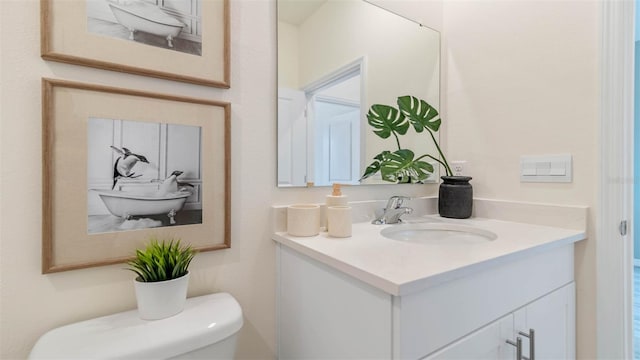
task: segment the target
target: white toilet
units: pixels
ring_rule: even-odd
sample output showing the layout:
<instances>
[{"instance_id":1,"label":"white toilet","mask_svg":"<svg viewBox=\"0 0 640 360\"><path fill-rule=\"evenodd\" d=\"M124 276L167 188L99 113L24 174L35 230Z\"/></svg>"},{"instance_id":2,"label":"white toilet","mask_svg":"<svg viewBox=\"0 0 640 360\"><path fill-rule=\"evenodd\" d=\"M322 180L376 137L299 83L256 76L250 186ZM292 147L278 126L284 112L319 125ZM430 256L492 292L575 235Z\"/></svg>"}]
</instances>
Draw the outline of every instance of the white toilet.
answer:
<instances>
[{"instance_id":1,"label":"white toilet","mask_svg":"<svg viewBox=\"0 0 640 360\"><path fill-rule=\"evenodd\" d=\"M235 351L237 334L243 324L242 312L238 302L228 293L217 293L188 299L183 312L162 320L149 321L140 319L137 310L129 311L76 323L54 329L45 334L37 341L30 354L29 359L233 359Z\"/></svg>"}]
</instances>

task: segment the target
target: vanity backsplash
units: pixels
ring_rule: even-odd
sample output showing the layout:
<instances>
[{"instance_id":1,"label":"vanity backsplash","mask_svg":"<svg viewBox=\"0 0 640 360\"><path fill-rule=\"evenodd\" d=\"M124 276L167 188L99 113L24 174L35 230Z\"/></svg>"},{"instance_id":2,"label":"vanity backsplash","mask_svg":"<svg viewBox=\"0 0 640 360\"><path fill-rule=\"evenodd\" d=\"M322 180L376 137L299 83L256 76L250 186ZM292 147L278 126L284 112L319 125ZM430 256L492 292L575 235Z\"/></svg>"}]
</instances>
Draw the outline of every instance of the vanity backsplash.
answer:
<instances>
[{"instance_id":1,"label":"vanity backsplash","mask_svg":"<svg viewBox=\"0 0 640 360\"><path fill-rule=\"evenodd\" d=\"M587 221L588 207L583 206L545 204L475 198L473 204L473 217L479 217L500 220L586 231L587 227ZM354 201L347 203L352 209L351 214L353 223L370 222L381 215L388 199L380 200ZM406 201L404 205L413 208L413 213L402 218L406 220L416 219L426 215L434 215L438 213L438 197L419 197ZM287 205L276 205L272 207L273 213L273 232L287 232ZM326 205L319 203L321 216L321 226L326 225Z\"/></svg>"}]
</instances>

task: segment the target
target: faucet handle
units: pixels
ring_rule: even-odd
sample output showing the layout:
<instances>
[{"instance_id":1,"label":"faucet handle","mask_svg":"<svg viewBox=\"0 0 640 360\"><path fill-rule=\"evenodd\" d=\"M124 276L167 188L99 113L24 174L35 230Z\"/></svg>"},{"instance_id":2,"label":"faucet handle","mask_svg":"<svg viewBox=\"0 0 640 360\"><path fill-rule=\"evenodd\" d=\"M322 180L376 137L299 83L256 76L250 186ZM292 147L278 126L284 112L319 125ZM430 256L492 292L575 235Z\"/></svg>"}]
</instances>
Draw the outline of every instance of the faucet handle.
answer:
<instances>
[{"instance_id":1,"label":"faucet handle","mask_svg":"<svg viewBox=\"0 0 640 360\"><path fill-rule=\"evenodd\" d=\"M385 209L395 209L400 208L405 200L409 200L412 198L405 196L399 196L395 195L397 196L391 196L388 201Z\"/></svg>"}]
</instances>

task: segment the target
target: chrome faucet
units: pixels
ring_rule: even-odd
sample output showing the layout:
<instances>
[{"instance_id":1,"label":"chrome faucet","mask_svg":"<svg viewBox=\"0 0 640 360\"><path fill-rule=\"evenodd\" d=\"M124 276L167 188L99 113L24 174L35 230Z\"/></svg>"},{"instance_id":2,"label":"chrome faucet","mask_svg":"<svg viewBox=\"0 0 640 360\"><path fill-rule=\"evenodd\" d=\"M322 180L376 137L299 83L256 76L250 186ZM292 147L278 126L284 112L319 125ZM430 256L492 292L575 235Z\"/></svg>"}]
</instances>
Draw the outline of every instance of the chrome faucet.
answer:
<instances>
[{"instance_id":1,"label":"chrome faucet","mask_svg":"<svg viewBox=\"0 0 640 360\"><path fill-rule=\"evenodd\" d=\"M385 224L394 224L402 222L401 217L403 215L412 213L413 209L409 207L402 207L403 202L410 199L409 197L401 196L393 196L389 198L386 206L383 210L383 214L379 217L372 221L372 224L380 225Z\"/></svg>"}]
</instances>

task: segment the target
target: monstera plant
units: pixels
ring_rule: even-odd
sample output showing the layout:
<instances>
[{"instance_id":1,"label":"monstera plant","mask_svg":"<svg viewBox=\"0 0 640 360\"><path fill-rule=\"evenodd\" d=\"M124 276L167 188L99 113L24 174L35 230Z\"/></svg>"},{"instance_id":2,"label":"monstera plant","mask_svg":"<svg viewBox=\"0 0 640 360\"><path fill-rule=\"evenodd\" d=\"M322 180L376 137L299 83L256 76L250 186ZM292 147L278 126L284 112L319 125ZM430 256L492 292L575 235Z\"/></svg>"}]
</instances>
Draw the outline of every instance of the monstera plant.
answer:
<instances>
[{"instance_id":1,"label":"monstera plant","mask_svg":"<svg viewBox=\"0 0 640 360\"><path fill-rule=\"evenodd\" d=\"M378 104L372 105L367 115L369 125L373 127L373 132L381 138L386 139L394 136L397 147L395 151L385 150L375 156L373 161L366 169L361 181L379 172L384 181L400 183L412 183L421 182L429 177L433 172L433 166L424 158L429 158L443 165L447 176L453 175L451 169L434 135L440 128L441 120L436 109L423 100L413 96L402 96L397 98L397 108L391 106ZM427 133L431 138L438 152L439 158L435 157L430 154L416 155L412 150L403 148L400 142L400 137L408 133L411 127L418 133Z\"/></svg>"}]
</instances>

